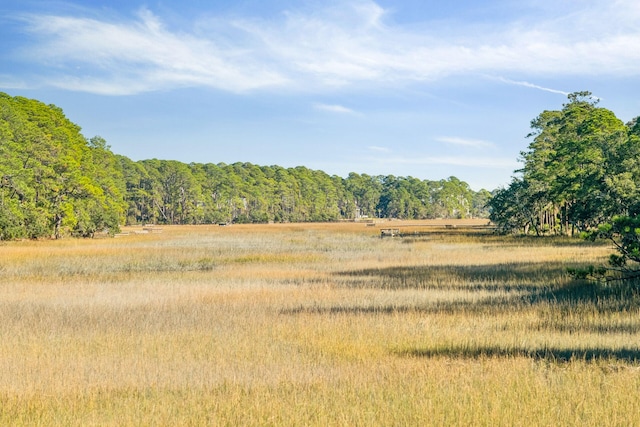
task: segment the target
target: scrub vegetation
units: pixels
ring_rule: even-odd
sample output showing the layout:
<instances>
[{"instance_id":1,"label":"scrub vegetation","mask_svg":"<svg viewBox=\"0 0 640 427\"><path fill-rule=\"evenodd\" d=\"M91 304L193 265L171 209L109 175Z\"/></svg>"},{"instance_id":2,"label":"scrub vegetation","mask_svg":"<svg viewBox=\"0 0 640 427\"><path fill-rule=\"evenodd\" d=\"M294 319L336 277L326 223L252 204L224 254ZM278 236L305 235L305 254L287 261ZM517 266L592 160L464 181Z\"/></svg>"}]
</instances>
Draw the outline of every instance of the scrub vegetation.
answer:
<instances>
[{"instance_id":1,"label":"scrub vegetation","mask_svg":"<svg viewBox=\"0 0 640 427\"><path fill-rule=\"evenodd\" d=\"M0 247L0 422L4 425L613 425L640 425L640 300L635 287L577 281L566 274L566 264L582 266L606 262L610 245L561 236L541 238L493 235L458 222L456 228L438 227L443 221L414 223L393 222L366 226L362 223L238 225L226 226L166 226L154 233L142 233L142 228L124 228L131 234L116 238L4 242ZM379 238L383 226L414 230L403 237Z\"/></svg>"}]
</instances>

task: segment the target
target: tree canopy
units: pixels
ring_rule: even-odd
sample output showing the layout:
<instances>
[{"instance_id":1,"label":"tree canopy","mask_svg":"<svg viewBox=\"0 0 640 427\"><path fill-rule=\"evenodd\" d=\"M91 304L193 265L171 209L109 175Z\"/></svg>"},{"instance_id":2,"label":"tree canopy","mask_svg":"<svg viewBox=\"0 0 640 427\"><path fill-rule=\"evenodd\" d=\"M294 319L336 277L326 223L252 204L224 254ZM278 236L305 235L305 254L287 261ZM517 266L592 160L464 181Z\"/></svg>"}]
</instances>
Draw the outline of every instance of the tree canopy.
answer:
<instances>
[{"instance_id":1,"label":"tree canopy","mask_svg":"<svg viewBox=\"0 0 640 427\"><path fill-rule=\"evenodd\" d=\"M88 236L100 229L117 230L126 205L122 175L105 141L99 138L88 141L83 137L78 126L69 121L58 107L19 97L11 97L0 92L0 239L33 238L48 236L60 237L65 234Z\"/></svg>"},{"instance_id":2,"label":"tree canopy","mask_svg":"<svg viewBox=\"0 0 640 427\"><path fill-rule=\"evenodd\" d=\"M491 194L487 191L473 192L465 182L453 177L437 181L421 180L413 177L373 176L352 172L346 179L303 167L258 166L250 163L219 164L183 163L172 160L153 159L138 161L113 153L105 140L98 136L87 140L81 133L81 128L67 119L60 108L33 100L0 93L0 239L59 237L67 235L92 236L97 232L116 233L121 225L146 223L187 224L234 222L267 222L328 221L373 217L408 219L487 216L486 203Z\"/></svg>"},{"instance_id":3,"label":"tree canopy","mask_svg":"<svg viewBox=\"0 0 640 427\"><path fill-rule=\"evenodd\" d=\"M562 110L543 112L531 122L532 132L527 136L532 139L527 151L521 153L523 167L508 187L498 190L489 203L491 210L490 218L504 231L534 232L539 235L547 233L570 234L592 230L617 215L636 215L640 209L639 199L640 183L640 141L637 119L626 125L609 110L597 106L598 101L592 97L590 92L576 92L568 96L569 102L563 105Z\"/></svg>"}]
</instances>

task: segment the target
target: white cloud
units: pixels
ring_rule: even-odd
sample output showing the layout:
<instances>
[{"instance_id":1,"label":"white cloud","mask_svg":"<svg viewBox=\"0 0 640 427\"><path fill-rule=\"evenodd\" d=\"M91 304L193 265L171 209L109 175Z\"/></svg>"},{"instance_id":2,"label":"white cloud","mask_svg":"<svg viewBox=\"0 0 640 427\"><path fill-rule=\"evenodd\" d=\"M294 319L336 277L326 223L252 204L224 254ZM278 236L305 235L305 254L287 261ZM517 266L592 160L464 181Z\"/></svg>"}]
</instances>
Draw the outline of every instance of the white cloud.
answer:
<instances>
[{"instance_id":1,"label":"white cloud","mask_svg":"<svg viewBox=\"0 0 640 427\"><path fill-rule=\"evenodd\" d=\"M341 114L358 115L357 112L349 108L345 107L341 105L329 104L315 104L314 107L319 110L329 112Z\"/></svg>"},{"instance_id":2,"label":"white cloud","mask_svg":"<svg viewBox=\"0 0 640 427\"><path fill-rule=\"evenodd\" d=\"M255 62L250 53L238 48L218 45L215 40L199 38L192 35L171 32L164 28L159 19L144 8L139 14L139 20L125 23L111 23L93 19L53 16L31 16L30 21L30 31L47 38L39 47L33 47L28 53L32 60L58 65L58 76L48 78L49 83L58 87L100 93L127 94L180 86L207 86L237 92L266 87L281 86L287 79L275 70L268 69ZM79 71L71 69L74 64Z\"/></svg>"},{"instance_id":3,"label":"white cloud","mask_svg":"<svg viewBox=\"0 0 640 427\"><path fill-rule=\"evenodd\" d=\"M8 89L26 89L30 86L22 79L16 76L0 74L0 87Z\"/></svg>"},{"instance_id":4,"label":"white cloud","mask_svg":"<svg viewBox=\"0 0 640 427\"><path fill-rule=\"evenodd\" d=\"M475 139L464 138L456 137L439 137L435 139L438 141L443 142L448 144L464 146L478 148L487 148L496 146L493 143L481 140Z\"/></svg>"},{"instance_id":5,"label":"white cloud","mask_svg":"<svg viewBox=\"0 0 640 427\"><path fill-rule=\"evenodd\" d=\"M161 18L143 8L134 19L120 22L69 16L33 15L27 18L29 31L40 38L40 43L21 48L32 62L45 65L49 85L90 92L124 94L186 86L202 86L237 92L274 88L292 90L315 91L347 85L403 83L417 81L431 81L454 74L517 75L527 78L575 75L631 76L640 70L640 16L640 9L634 0L594 0L584 4L573 3L573 10L564 12L545 10L547 3L543 2L535 19L486 26L479 33L477 24L460 22L448 32L442 33L428 22L410 27L387 22L388 11L370 0L345 0L340 5L306 12L288 11L271 20L250 18L236 19L222 16L205 24L200 22L187 32L166 28ZM507 83L560 93L565 92L536 85L524 80L502 79Z\"/></svg>"},{"instance_id":6,"label":"white cloud","mask_svg":"<svg viewBox=\"0 0 640 427\"><path fill-rule=\"evenodd\" d=\"M386 153L391 151L389 148L377 146L368 146L367 148L372 151L382 153Z\"/></svg>"}]
</instances>

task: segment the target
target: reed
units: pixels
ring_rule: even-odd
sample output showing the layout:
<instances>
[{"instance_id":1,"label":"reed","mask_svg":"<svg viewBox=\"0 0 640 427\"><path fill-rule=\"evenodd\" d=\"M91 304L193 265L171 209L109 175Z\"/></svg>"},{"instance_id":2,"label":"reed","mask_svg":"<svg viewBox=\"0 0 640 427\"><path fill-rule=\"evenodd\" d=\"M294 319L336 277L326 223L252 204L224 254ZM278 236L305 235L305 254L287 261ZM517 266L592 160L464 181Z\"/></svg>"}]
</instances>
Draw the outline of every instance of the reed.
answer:
<instances>
[{"instance_id":1,"label":"reed","mask_svg":"<svg viewBox=\"0 0 640 427\"><path fill-rule=\"evenodd\" d=\"M431 227L426 235L380 239L378 228L356 223L335 224L295 224L164 227L161 234L133 234L114 239L9 242L0 245L0 425L594 425L640 425L640 297L633 289L572 282L564 267L604 261L611 248L576 240L504 237Z\"/></svg>"}]
</instances>

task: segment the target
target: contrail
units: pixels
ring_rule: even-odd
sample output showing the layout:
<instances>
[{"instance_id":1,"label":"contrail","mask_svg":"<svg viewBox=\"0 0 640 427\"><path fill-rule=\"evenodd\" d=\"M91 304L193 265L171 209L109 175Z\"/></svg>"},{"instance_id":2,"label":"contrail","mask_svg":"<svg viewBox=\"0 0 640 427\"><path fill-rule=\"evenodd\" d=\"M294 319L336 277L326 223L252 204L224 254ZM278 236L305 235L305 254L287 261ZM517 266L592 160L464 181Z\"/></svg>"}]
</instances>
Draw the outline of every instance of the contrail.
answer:
<instances>
[{"instance_id":1,"label":"contrail","mask_svg":"<svg viewBox=\"0 0 640 427\"><path fill-rule=\"evenodd\" d=\"M538 85L529 82L523 81L516 81L501 77L497 77L497 79L505 83L510 84L522 86L537 89L553 93L561 94L566 96L570 94L567 92Z\"/></svg>"}]
</instances>

